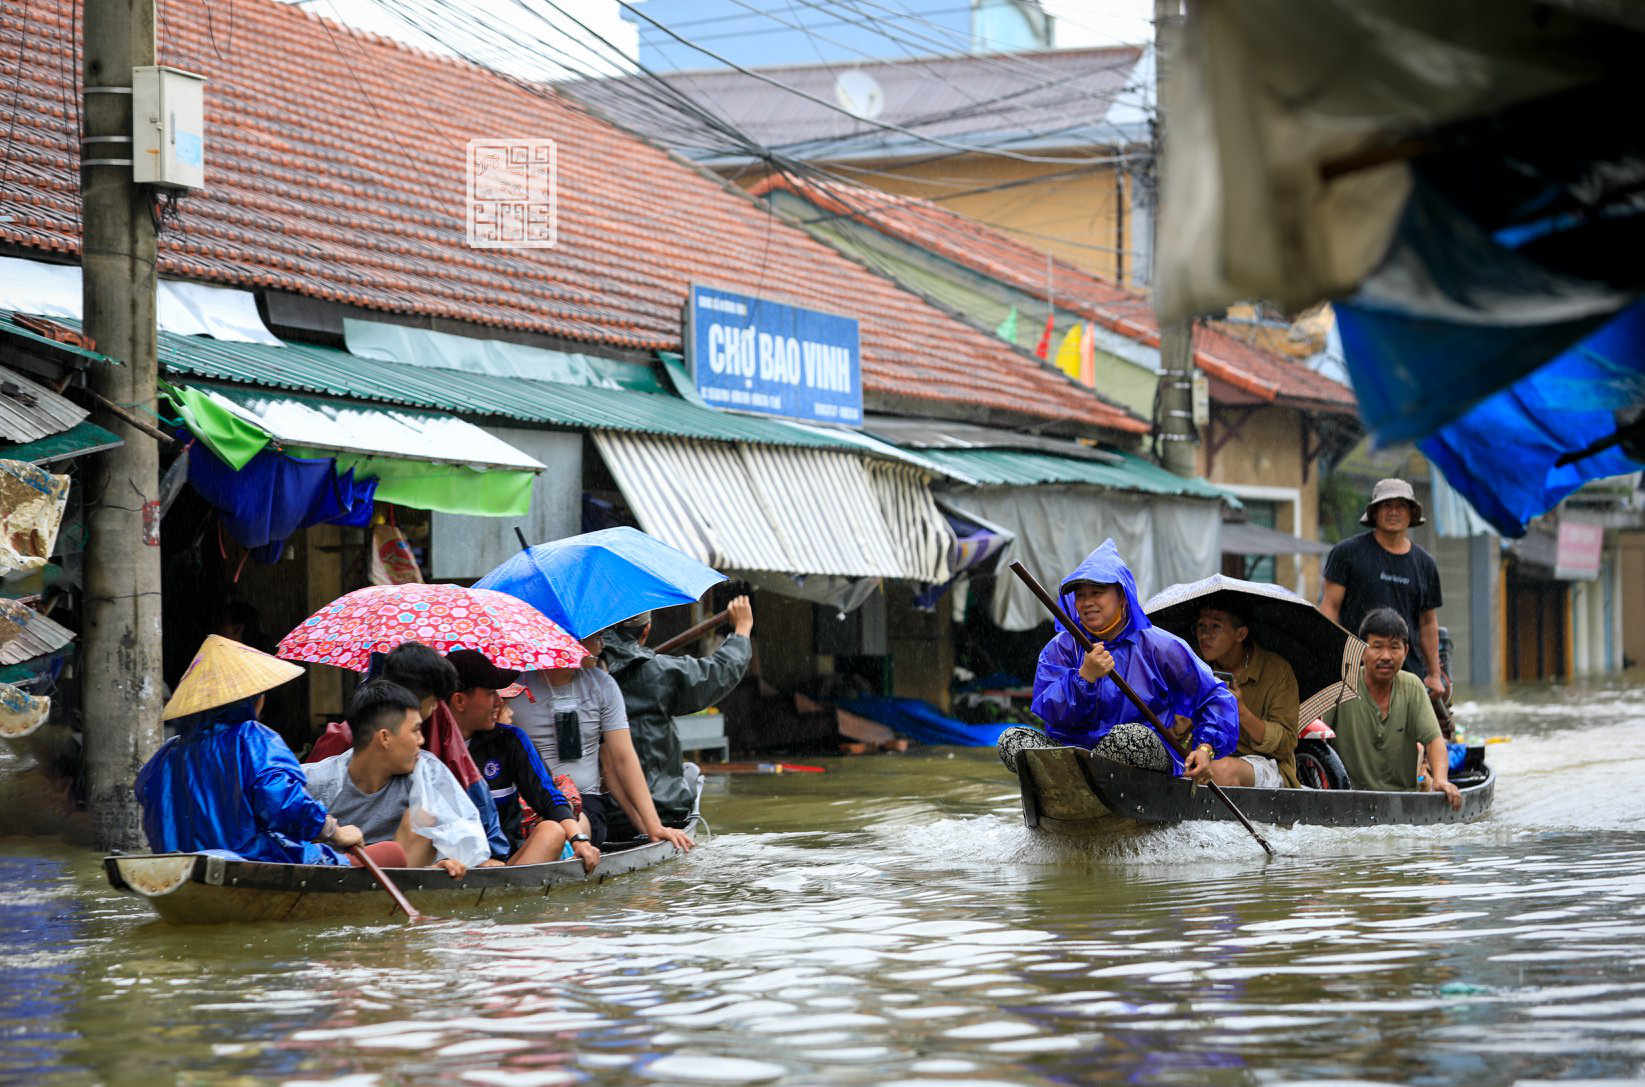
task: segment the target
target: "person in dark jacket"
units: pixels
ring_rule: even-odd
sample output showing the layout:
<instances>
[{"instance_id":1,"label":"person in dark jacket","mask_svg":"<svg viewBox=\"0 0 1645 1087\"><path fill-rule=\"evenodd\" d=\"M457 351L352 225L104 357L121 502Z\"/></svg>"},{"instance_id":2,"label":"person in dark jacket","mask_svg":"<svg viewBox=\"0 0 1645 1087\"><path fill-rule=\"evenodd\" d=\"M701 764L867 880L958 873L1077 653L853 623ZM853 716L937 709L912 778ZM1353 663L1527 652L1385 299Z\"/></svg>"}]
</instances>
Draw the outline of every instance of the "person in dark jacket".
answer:
<instances>
[{"instance_id":1,"label":"person in dark jacket","mask_svg":"<svg viewBox=\"0 0 1645 1087\"><path fill-rule=\"evenodd\" d=\"M747 596L738 596L728 605L733 632L710 657L659 656L645 645L651 629L650 613L639 614L606 632L603 659L623 696L631 733L659 816L666 825L683 826L695 808L695 788L688 782L680 742L672 718L698 712L717 704L739 684L751 659L752 606ZM634 836L631 828L613 824L609 832L613 840Z\"/></svg>"}]
</instances>

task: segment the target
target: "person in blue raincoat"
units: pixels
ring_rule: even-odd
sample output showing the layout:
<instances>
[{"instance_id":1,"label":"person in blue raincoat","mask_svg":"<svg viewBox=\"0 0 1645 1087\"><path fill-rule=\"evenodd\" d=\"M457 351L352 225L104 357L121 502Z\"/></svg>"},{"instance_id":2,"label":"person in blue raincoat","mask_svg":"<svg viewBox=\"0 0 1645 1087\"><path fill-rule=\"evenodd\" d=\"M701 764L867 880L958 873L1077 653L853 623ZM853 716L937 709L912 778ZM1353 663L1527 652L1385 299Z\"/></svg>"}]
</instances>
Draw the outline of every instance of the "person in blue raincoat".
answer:
<instances>
[{"instance_id":1,"label":"person in blue raincoat","mask_svg":"<svg viewBox=\"0 0 1645 1087\"><path fill-rule=\"evenodd\" d=\"M1027 729L1010 729L999 739L1002 760L1015 771L1015 752L1026 746L1079 746L1132 765L1207 781L1212 760L1233 754L1238 736L1237 701L1185 641L1153 625L1142 610L1133 576L1109 538L1060 583L1061 606L1095 643L1090 653L1082 653L1074 637L1060 627L1039 655L1031 710L1046 723L1046 735ZM1168 736L1160 734L1108 676L1111 671L1122 677L1168 728L1178 717L1187 718L1191 747L1185 759Z\"/></svg>"},{"instance_id":2,"label":"person in blue raincoat","mask_svg":"<svg viewBox=\"0 0 1645 1087\"><path fill-rule=\"evenodd\" d=\"M145 833L153 852L225 852L250 861L342 865L352 862L340 852L362 843L359 828L339 825L305 790L305 777L293 753L277 733L257 720L263 693L302 674L302 668L218 635L207 636L164 710L164 720L175 721L176 735L165 742L139 772L135 786ZM387 865L393 857L378 856Z\"/></svg>"}]
</instances>

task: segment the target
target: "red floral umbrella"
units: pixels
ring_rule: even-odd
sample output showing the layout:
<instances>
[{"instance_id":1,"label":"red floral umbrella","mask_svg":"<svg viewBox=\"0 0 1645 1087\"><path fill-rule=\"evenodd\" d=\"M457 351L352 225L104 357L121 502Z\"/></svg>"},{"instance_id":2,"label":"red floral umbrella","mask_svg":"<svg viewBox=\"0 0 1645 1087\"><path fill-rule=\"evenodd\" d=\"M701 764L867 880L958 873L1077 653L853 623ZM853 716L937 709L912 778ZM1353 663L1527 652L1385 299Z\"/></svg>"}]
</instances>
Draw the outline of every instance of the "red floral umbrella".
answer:
<instances>
[{"instance_id":1,"label":"red floral umbrella","mask_svg":"<svg viewBox=\"0 0 1645 1087\"><path fill-rule=\"evenodd\" d=\"M347 594L317 611L280 641L276 655L286 659L367 671L372 652L386 652L405 642L419 641L442 653L464 648L477 649L499 667L523 671L577 667L588 654L579 642L530 605L504 593L452 584L410 584L367 587Z\"/></svg>"}]
</instances>

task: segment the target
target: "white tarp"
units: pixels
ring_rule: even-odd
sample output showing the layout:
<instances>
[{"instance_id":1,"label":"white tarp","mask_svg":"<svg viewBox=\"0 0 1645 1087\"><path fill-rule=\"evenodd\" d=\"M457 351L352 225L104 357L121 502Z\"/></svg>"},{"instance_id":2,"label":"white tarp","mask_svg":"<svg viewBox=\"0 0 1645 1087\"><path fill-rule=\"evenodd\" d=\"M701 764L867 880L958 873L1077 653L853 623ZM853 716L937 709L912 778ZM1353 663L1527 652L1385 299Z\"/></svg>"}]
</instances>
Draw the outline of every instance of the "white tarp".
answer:
<instances>
[{"instance_id":1,"label":"white tarp","mask_svg":"<svg viewBox=\"0 0 1645 1087\"><path fill-rule=\"evenodd\" d=\"M420 367L610 389L620 388L616 382L599 374L585 356L499 340L451 334L392 323L343 318L345 350L360 357Z\"/></svg>"},{"instance_id":2,"label":"white tarp","mask_svg":"<svg viewBox=\"0 0 1645 1087\"><path fill-rule=\"evenodd\" d=\"M157 321L160 331L182 335L203 335L225 341L284 346L262 323L253 293L189 282L160 280L157 295ZM52 318L83 319L83 291L81 269L74 265L64 265L0 256L0 309Z\"/></svg>"},{"instance_id":3,"label":"white tarp","mask_svg":"<svg viewBox=\"0 0 1645 1087\"><path fill-rule=\"evenodd\" d=\"M1221 502L1141 495L1079 487L1038 486L1015 488L959 488L942 492L944 498L1017 534L1009 558L1023 563L1053 594L1059 582L1107 538L1113 538L1121 556L1136 577L1139 598L1145 599L1169 585L1206 578L1220 569ZM1003 572L996 579L991 616L1001 628L1013 631L1030 630L1047 620L1044 608L1014 576Z\"/></svg>"},{"instance_id":4,"label":"white tarp","mask_svg":"<svg viewBox=\"0 0 1645 1087\"><path fill-rule=\"evenodd\" d=\"M362 405L283 396L237 389L230 395L214 389L195 387L225 410L262 428L284 446L403 458L421 461L457 463L477 468L543 471L545 465L477 426L452 416L407 410L384 405Z\"/></svg>"}]
</instances>

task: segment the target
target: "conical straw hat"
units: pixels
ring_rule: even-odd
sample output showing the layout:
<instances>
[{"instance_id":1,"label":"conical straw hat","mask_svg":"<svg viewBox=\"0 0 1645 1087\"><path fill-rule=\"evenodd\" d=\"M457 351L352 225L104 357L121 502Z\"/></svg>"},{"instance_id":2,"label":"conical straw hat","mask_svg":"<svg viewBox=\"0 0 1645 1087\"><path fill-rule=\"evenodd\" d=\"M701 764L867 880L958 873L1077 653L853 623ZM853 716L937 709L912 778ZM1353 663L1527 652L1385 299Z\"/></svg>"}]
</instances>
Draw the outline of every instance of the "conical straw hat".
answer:
<instances>
[{"instance_id":1,"label":"conical straw hat","mask_svg":"<svg viewBox=\"0 0 1645 1087\"><path fill-rule=\"evenodd\" d=\"M163 713L163 720L172 720L246 699L296 678L304 673L303 668L214 633L207 637L178 684Z\"/></svg>"}]
</instances>

